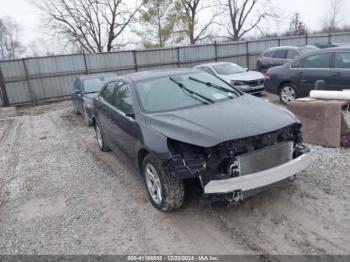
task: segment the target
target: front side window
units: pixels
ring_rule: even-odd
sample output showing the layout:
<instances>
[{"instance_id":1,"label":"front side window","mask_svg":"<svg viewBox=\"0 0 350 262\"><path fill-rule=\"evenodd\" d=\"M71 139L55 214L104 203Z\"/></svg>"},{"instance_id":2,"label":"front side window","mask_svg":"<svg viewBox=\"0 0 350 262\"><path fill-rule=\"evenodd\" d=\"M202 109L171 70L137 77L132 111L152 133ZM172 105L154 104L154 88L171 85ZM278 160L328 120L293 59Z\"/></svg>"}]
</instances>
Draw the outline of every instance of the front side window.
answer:
<instances>
[{"instance_id":1,"label":"front side window","mask_svg":"<svg viewBox=\"0 0 350 262\"><path fill-rule=\"evenodd\" d=\"M115 91L113 97L112 105L118 109L125 113L130 113L133 111L132 100L131 94L129 89L127 83L120 81L122 82L119 82L115 89Z\"/></svg>"},{"instance_id":2,"label":"front side window","mask_svg":"<svg viewBox=\"0 0 350 262\"><path fill-rule=\"evenodd\" d=\"M335 56L335 68L346 69L350 69L350 52L343 52L341 53L336 53Z\"/></svg>"},{"instance_id":3,"label":"front side window","mask_svg":"<svg viewBox=\"0 0 350 262\"><path fill-rule=\"evenodd\" d=\"M105 87L101 93L101 95L100 95L106 102L111 103L112 103L112 99L114 91L115 83L116 82L112 82L110 83Z\"/></svg>"},{"instance_id":4,"label":"front side window","mask_svg":"<svg viewBox=\"0 0 350 262\"><path fill-rule=\"evenodd\" d=\"M287 50L276 50L274 54L273 53L273 58L280 59L286 59Z\"/></svg>"},{"instance_id":5,"label":"front side window","mask_svg":"<svg viewBox=\"0 0 350 262\"><path fill-rule=\"evenodd\" d=\"M169 76L153 79L140 81L135 83L136 89L141 106L144 111L152 113L176 110L184 108L202 105L209 102L197 95L193 94L192 95L174 82L170 80ZM215 103L216 102L226 100L230 97L235 97L235 94L230 93L235 89L220 79L212 75L205 72L197 72L195 73L178 74L171 77L176 81L188 89L209 99ZM222 87L223 91L206 84L208 82L214 85ZM200 80L202 83L193 80L193 79Z\"/></svg>"},{"instance_id":6,"label":"front side window","mask_svg":"<svg viewBox=\"0 0 350 262\"><path fill-rule=\"evenodd\" d=\"M219 75L225 75L241 73L245 71L241 66L231 63L226 63L228 64L223 64L212 66Z\"/></svg>"},{"instance_id":7,"label":"front side window","mask_svg":"<svg viewBox=\"0 0 350 262\"><path fill-rule=\"evenodd\" d=\"M85 80L84 80L83 84L84 88L84 93L95 93L99 92L104 85L109 81L113 79L113 77L99 77L97 78L93 78Z\"/></svg>"},{"instance_id":8,"label":"front side window","mask_svg":"<svg viewBox=\"0 0 350 262\"><path fill-rule=\"evenodd\" d=\"M332 53L320 53L318 54L312 55L305 58L304 61L304 68L331 68L331 61Z\"/></svg>"}]
</instances>

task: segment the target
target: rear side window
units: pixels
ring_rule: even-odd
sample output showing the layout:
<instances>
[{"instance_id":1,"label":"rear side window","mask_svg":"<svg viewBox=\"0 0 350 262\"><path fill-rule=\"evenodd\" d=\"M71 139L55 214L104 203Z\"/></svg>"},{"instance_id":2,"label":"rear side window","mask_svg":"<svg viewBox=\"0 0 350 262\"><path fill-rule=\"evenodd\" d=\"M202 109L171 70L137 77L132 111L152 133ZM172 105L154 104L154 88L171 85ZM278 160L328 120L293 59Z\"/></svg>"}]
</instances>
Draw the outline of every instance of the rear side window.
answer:
<instances>
[{"instance_id":1,"label":"rear side window","mask_svg":"<svg viewBox=\"0 0 350 262\"><path fill-rule=\"evenodd\" d=\"M332 53L319 53L321 54L317 54L309 56L304 59L304 68L331 68L331 61Z\"/></svg>"},{"instance_id":2,"label":"rear side window","mask_svg":"<svg viewBox=\"0 0 350 262\"><path fill-rule=\"evenodd\" d=\"M267 58L271 58L274 52L274 50L269 50L265 52L265 54L264 52L262 56Z\"/></svg>"},{"instance_id":3,"label":"rear side window","mask_svg":"<svg viewBox=\"0 0 350 262\"><path fill-rule=\"evenodd\" d=\"M294 59L299 56L299 53L297 51L293 50L288 50L287 55L287 59Z\"/></svg>"},{"instance_id":4,"label":"rear side window","mask_svg":"<svg viewBox=\"0 0 350 262\"><path fill-rule=\"evenodd\" d=\"M341 68L350 69L350 52L344 52L342 53L336 53L335 56L335 68Z\"/></svg>"},{"instance_id":5,"label":"rear side window","mask_svg":"<svg viewBox=\"0 0 350 262\"><path fill-rule=\"evenodd\" d=\"M288 50L276 50L274 54L273 53L273 58L282 59L286 59L287 51Z\"/></svg>"},{"instance_id":6,"label":"rear side window","mask_svg":"<svg viewBox=\"0 0 350 262\"><path fill-rule=\"evenodd\" d=\"M294 61L291 65L291 68L301 68L302 66L302 60L296 60L298 61Z\"/></svg>"},{"instance_id":7,"label":"rear side window","mask_svg":"<svg viewBox=\"0 0 350 262\"><path fill-rule=\"evenodd\" d=\"M111 104L112 104L112 100L115 84L114 82L110 83L103 89L103 90L100 96L107 102Z\"/></svg>"}]
</instances>

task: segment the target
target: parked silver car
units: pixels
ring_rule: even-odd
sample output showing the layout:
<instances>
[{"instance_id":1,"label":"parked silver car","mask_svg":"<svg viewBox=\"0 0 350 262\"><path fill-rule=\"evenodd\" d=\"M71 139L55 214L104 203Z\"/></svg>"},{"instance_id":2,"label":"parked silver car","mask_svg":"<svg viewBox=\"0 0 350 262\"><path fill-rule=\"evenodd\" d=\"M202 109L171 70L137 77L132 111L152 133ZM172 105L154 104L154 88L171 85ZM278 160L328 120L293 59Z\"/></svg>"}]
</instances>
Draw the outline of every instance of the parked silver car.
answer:
<instances>
[{"instance_id":1,"label":"parked silver car","mask_svg":"<svg viewBox=\"0 0 350 262\"><path fill-rule=\"evenodd\" d=\"M239 89L243 92L253 94L261 94L264 90L264 83L265 79L263 74L259 72L254 71L250 71L236 64L228 62L219 62L215 63L211 63L199 65L193 68L198 69L205 71L218 77L222 79L233 86Z\"/></svg>"}]
</instances>

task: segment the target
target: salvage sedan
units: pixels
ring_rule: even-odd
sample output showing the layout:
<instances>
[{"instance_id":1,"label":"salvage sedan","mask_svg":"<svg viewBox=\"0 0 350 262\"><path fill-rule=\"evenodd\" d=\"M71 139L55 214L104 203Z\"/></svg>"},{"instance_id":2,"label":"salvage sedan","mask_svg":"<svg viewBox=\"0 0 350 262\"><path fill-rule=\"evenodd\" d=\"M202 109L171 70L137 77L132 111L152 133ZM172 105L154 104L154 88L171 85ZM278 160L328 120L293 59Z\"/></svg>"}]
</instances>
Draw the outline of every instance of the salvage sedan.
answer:
<instances>
[{"instance_id":1,"label":"salvage sedan","mask_svg":"<svg viewBox=\"0 0 350 262\"><path fill-rule=\"evenodd\" d=\"M72 97L73 104L75 113L80 114L84 117L84 120L87 126L92 126L92 116L93 98L95 98L105 83L113 79L117 74L107 73L109 74L104 74L99 74L87 75L81 76L75 79Z\"/></svg>"},{"instance_id":2,"label":"salvage sedan","mask_svg":"<svg viewBox=\"0 0 350 262\"><path fill-rule=\"evenodd\" d=\"M199 65L193 68L195 69L199 69L207 72L222 79L236 88L246 93L260 95L264 90L264 80L265 82L264 76L262 73L254 71L248 71L248 69L243 68L237 64L225 62L219 62L215 63L211 63Z\"/></svg>"},{"instance_id":3,"label":"salvage sedan","mask_svg":"<svg viewBox=\"0 0 350 262\"><path fill-rule=\"evenodd\" d=\"M131 74L119 77L118 80L109 82L94 101L94 112L93 121L99 148L103 151L122 151L136 163L144 179L152 205L162 211L169 212L182 206L184 198L184 179L198 179L203 189L202 199L209 201L225 199L232 201L239 201L256 190L292 176L306 168L311 160L311 151L302 143L301 126L292 113L253 96L245 94L218 78L203 71L187 69L175 69L164 71L152 71Z\"/></svg>"}]
</instances>

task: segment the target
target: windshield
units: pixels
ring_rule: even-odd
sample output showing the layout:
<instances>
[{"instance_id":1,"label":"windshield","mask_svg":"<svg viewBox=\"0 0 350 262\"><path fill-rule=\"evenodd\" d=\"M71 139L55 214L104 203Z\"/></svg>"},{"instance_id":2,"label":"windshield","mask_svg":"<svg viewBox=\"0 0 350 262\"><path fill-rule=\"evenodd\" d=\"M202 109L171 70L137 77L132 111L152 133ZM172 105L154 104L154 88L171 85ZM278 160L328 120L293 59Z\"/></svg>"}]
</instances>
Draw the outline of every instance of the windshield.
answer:
<instances>
[{"instance_id":1,"label":"windshield","mask_svg":"<svg viewBox=\"0 0 350 262\"><path fill-rule=\"evenodd\" d=\"M220 75L226 75L240 73L245 72L245 69L240 66L230 63L226 63L228 64L224 64L213 66L216 72Z\"/></svg>"},{"instance_id":2,"label":"windshield","mask_svg":"<svg viewBox=\"0 0 350 262\"><path fill-rule=\"evenodd\" d=\"M305 54L317 51L320 49L316 47L306 47L304 48L300 48L301 53Z\"/></svg>"},{"instance_id":3,"label":"windshield","mask_svg":"<svg viewBox=\"0 0 350 262\"><path fill-rule=\"evenodd\" d=\"M208 101L215 103L221 100L232 99L232 96L236 96L232 92L233 88L222 80L206 72L198 72L194 73L181 74L163 77L144 81L135 82L136 91L141 105L144 111L151 113L176 110L184 108L208 104ZM190 79L192 78L199 79L205 83L209 82L214 85L224 88L221 90L216 87L197 82ZM181 88L178 83L184 85Z\"/></svg>"},{"instance_id":4,"label":"windshield","mask_svg":"<svg viewBox=\"0 0 350 262\"><path fill-rule=\"evenodd\" d=\"M115 78L113 77L109 76L111 77L98 77L85 80L84 80L83 84L84 88L84 93L95 93L99 92L104 85L109 81Z\"/></svg>"}]
</instances>

